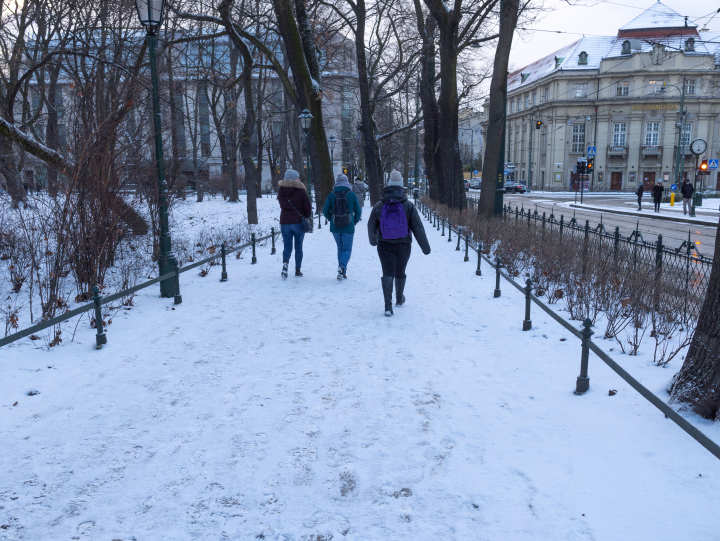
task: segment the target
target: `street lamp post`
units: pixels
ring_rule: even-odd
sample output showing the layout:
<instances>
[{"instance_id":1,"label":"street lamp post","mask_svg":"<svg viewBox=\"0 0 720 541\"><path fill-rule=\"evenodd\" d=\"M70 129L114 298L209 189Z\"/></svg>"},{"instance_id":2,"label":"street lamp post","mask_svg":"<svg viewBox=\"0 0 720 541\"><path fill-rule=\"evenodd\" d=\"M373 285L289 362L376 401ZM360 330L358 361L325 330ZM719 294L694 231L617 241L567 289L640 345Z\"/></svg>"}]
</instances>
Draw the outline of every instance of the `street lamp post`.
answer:
<instances>
[{"instance_id":1,"label":"street lamp post","mask_svg":"<svg viewBox=\"0 0 720 541\"><path fill-rule=\"evenodd\" d=\"M161 116L158 79L156 59L157 39L157 30L161 24L166 0L135 0L136 8L140 22L147 30L146 38L148 47L152 89L152 102L154 118L153 126L155 142L156 168L159 196L159 222L160 228L159 251L159 272L161 276L171 272L177 267L177 260L171 248L171 239L169 231L168 216L167 187L165 176L161 127ZM176 277L160 281L161 297L179 297L179 281Z\"/></svg>"},{"instance_id":2,"label":"street lamp post","mask_svg":"<svg viewBox=\"0 0 720 541\"><path fill-rule=\"evenodd\" d=\"M681 98L679 116L677 124L678 130L678 140L675 159L675 176L677 185L682 185L683 168L681 168L681 160L683 155L681 150L682 138L682 133L686 112L684 109L684 100L686 81L686 77L683 77L682 87L678 89L681 91ZM671 86L677 88L677 85L663 85L660 90L661 94L666 92L666 86Z\"/></svg>"},{"instance_id":3,"label":"street lamp post","mask_svg":"<svg viewBox=\"0 0 720 541\"><path fill-rule=\"evenodd\" d=\"M299 116L302 129L304 130L306 146L306 154L308 190L310 196L311 204L313 203L312 186L312 179L309 145L309 130L311 122L314 116L305 108Z\"/></svg>"},{"instance_id":4,"label":"street lamp post","mask_svg":"<svg viewBox=\"0 0 720 541\"><path fill-rule=\"evenodd\" d=\"M331 160L333 171L333 176L334 174L334 149L336 145L337 141L337 140L334 135L331 135L328 140L331 153Z\"/></svg>"}]
</instances>

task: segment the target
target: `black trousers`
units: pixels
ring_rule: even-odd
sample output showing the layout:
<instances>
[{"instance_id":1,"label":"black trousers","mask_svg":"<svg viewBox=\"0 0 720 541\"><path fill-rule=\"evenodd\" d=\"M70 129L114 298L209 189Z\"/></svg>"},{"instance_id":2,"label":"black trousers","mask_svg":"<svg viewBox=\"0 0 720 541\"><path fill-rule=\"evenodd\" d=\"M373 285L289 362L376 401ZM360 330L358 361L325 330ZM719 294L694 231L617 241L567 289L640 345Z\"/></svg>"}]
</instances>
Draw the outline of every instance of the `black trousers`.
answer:
<instances>
[{"instance_id":1,"label":"black trousers","mask_svg":"<svg viewBox=\"0 0 720 541\"><path fill-rule=\"evenodd\" d=\"M398 278L406 278L405 270L411 254L411 243L393 243L381 241L376 245L382 268L383 275Z\"/></svg>"}]
</instances>

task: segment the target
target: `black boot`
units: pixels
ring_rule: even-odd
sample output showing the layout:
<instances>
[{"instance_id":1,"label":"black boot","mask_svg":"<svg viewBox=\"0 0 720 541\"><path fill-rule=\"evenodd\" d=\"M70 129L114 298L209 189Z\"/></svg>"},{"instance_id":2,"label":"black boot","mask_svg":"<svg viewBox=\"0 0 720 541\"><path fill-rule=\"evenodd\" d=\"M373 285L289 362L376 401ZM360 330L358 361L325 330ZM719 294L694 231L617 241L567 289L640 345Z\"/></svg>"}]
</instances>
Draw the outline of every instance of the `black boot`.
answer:
<instances>
[{"instance_id":1,"label":"black boot","mask_svg":"<svg viewBox=\"0 0 720 541\"><path fill-rule=\"evenodd\" d=\"M300 267L296 267L295 274L296 277L302 277L303 275L301 271Z\"/></svg>"},{"instance_id":2,"label":"black boot","mask_svg":"<svg viewBox=\"0 0 720 541\"><path fill-rule=\"evenodd\" d=\"M396 276L395 281L396 305L397 306L402 306L405 301L404 293L403 295L406 279L407 278L397 278Z\"/></svg>"},{"instance_id":3,"label":"black boot","mask_svg":"<svg viewBox=\"0 0 720 541\"><path fill-rule=\"evenodd\" d=\"M393 315L392 304L393 282L394 278L391 276L384 276L381 278L385 305L385 316L389 317Z\"/></svg>"}]
</instances>

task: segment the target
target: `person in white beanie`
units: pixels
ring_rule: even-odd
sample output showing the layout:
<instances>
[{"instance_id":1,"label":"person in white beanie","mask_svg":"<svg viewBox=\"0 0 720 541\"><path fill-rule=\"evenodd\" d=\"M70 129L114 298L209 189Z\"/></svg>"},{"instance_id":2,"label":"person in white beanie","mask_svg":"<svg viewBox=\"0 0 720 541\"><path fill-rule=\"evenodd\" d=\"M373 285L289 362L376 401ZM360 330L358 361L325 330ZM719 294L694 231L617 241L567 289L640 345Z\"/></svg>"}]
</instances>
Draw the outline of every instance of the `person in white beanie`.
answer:
<instances>
[{"instance_id":1,"label":"person in white beanie","mask_svg":"<svg viewBox=\"0 0 720 541\"><path fill-rule=\"evenodd\" d=\"M312 218L312 206L304 184L299 178L299 172L288 168L285 173L283 180L278 183L278 194L277 198L281 209L280 220L280 227L283 240L283 267L281 273L282 280L287 279L290 257L293 251L293 239L295 247L295 277L302 277L301 267L303 258L303 241L305 233L302 228L302 217Z\"/></svg>"},{"instance_id":2,"label":"person in white beanie","mask_svg":"<svg viewBox=\"0 0 720 541\"><path fill-rule=\"evenodd\" d=\"M423 224L417 209L412 202L408 200L404 190L402 174L395 169L390 175L390 180L382 192L382 200L373 206L368 223L369 244L377 247L383 273L381 281L385 306L385 316L393 316L392 304L393 284L396 292L396 306L402 306L405 301L404 291L406 280L405 270L410 257L413 233L425 256L429 254L431 250L425 233Z\"/></svg>"},{"instance_id":3,"label":"person in white beanie","mask_svg":"<svg viewBox=\"0 0 720 541\"><path fill-rule=\"evenodd\" d=\"M341 173L337 175L333 191L328 195L323 208L323 214L330 223L330 229L336 242L338 253L338 272L337 279L341 281L347 278L347 268L351 255L355 229L355 225L360 221L362 212L357 196L353 191L346 175Z\"/></svg>"}]
</instances>

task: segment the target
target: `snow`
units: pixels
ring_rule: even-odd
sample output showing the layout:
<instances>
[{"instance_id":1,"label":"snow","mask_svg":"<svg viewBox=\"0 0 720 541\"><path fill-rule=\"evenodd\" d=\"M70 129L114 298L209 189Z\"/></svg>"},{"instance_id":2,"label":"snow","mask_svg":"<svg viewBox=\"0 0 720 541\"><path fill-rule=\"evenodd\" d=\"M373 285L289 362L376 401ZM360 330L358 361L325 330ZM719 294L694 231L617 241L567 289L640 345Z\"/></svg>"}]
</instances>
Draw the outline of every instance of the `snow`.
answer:
<instances>
[{"instance_id":1,"label":"snow","mask_svg":"<svg viewBox=\"0 0 720 541\"><path fill-rule=\"evenodd\" d=\"M695 28L698 26L691 22L687 22L684 17L659 1L652 6L644 11L632 20L620 28L620 30L657 29L678 28L684 27Z\"/></svg>"},{"instance_id":2,"label":"snow","mask_svg":"<svg viewBox=\"0 0 720 541\"><path fill-rule=\"evenodd\" d=\"M181 276L183 304L176 307L151 287L137 295L133 309L115 317L104 349L95 351L93 331L82 320L74 341L46 351L25 340L2 350L0 389L0 539L133 539L414 540L519 540L712 539L720 527L716 498L720 488L720 462L634 391L593 355L590 360L590 392L580 397L573 394L580 363L580 342L534 306L532 331L522 332L524 298L505 282L501 298L493 299L494 276L484 263L482 278L446 238L427 226L433 253L424 257L415 244L408 269L407 304L384 318L378 257L367 242L362 221L345 282L335 280L336 248L326 225L305 238L304 278L280 280L281 255L259 247L257 265L250 265L249 252L228 262L229 282L221 283L217 266L204 279L191 272ZM664 368L652 367L652 354L642 350L638 357L616 356L617 361L661 398L678 364ZM238 218L244 206L212 201L176 209L218 225ZM264 228L276 223L275 200L258 201ZM691 418L708 436L720 441L718 425Z\"/></svg>"}]
</instances>

